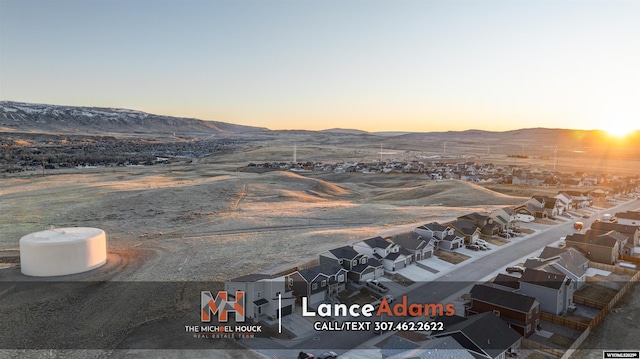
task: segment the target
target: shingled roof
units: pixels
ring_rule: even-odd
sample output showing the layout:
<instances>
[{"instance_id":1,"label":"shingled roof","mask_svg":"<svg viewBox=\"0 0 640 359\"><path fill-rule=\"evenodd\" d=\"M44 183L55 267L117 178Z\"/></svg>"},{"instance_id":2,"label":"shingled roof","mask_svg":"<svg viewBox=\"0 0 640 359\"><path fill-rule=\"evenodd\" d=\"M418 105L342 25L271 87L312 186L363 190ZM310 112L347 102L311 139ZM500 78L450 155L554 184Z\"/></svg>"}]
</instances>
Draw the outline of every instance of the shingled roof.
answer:
<instances>
[{"instance_id":1,"label":"shingled roof","mask_svg":"<svg viewBox=\"0 0 640 359\"><path fill-rule=\"evenodd\" d=\"M471 290L470 292L472 300L482 301L483 302L493 304L500 307L511 309L518 312L527 313L536 306L537 300L536 298L510 291L504 290L486 285L476 284Z\"/></svg>"}]
</instances>

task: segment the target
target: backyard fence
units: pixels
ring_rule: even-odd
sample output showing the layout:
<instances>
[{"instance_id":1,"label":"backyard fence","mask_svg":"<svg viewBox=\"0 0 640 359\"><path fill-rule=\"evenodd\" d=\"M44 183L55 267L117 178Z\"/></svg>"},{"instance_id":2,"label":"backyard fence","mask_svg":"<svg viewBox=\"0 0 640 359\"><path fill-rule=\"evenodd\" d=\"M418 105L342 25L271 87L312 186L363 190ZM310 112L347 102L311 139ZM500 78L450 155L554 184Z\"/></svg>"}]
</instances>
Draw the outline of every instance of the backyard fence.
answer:
<instances>
[{"instance_id":1,"label":"backyard fence","mask_svg":"<svg viewBox=\"0 0 640 359\"><path fill-rule=\"evenodd\" d=\"M584 331L589 328L589 324L579 322L551 314L550 313L542 312L541 315L541 320L561 325L568 328L579 331Z\"/></svg>"}]
</instances>

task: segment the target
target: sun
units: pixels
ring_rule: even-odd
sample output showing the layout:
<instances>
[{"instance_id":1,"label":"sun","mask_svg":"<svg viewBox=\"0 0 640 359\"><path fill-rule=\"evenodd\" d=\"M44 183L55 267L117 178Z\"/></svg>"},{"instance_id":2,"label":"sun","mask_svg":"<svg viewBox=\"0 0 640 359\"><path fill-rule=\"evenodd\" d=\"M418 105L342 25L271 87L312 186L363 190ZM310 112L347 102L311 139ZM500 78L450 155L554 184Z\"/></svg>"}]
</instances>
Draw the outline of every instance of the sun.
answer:
<instances>
[{"instance_id":1,"label":"sun","mask_svg":"<svg viewBox=\"0 0 640 359\"><path fill-rule=\"evenodd\" d=\"M636 117L629 115L624 116L612 116L612 118L607 119L603 125L602 129L612 136L621 138L626 136L640 128L639 119Z\"/></svg>"}]
</instances>

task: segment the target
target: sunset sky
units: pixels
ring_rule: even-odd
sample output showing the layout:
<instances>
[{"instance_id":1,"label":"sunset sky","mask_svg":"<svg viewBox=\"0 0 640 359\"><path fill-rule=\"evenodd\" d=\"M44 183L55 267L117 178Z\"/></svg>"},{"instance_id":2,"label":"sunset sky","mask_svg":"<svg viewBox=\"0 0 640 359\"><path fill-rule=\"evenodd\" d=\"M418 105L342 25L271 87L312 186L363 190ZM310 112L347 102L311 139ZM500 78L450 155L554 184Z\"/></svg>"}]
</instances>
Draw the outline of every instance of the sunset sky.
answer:
<instances>
[{"instance_id":1,"label":"sunset sky","mask_svg":"<svg viewBox=\"0 0 640 359\"><path fill-rule=\"evenodd\" d=\"M159 114L190 117L278 129L301 129L354 128L371 131L436 131L478 129L499 131L532 127L588 129L640 128L640 1L408 1L319 1L297 0L224 1L130 0L112 1L0 0L0 100L69 105L128 108Z\"/></svg>"}]
</instances>

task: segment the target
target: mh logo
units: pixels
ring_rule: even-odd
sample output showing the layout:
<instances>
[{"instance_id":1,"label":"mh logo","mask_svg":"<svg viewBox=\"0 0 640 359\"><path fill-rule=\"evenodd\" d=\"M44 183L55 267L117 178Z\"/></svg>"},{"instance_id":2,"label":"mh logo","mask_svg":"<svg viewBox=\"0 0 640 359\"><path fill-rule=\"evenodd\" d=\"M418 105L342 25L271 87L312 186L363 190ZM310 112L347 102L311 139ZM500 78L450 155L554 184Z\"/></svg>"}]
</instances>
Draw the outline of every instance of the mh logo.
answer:
<instances>
[{"instance_id":1,"label":"mh logo","mask_svg":"<svg viewBox=\"0 0 640 359\"><path fill-rule=\"evenodd\" d=\"M243 322L245 318L245 299L243 291L237 291L235 297L235 301L228 301L228 293L225 291L219 291L214 299L210 291L201 291L201 322L210 322L213 314L218 314L218 320L221 322L228 322L228 312L235 312L235 316L236 322Z\"/></svg>"}]
</instances>

